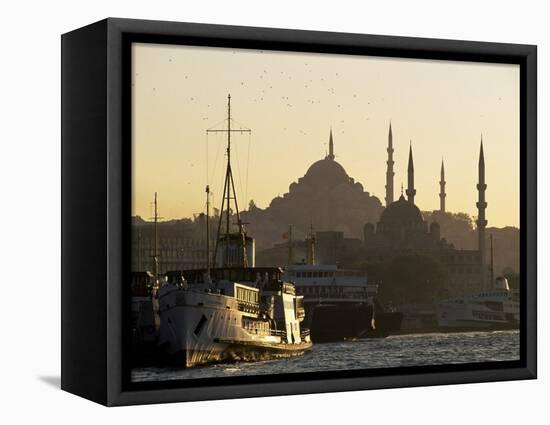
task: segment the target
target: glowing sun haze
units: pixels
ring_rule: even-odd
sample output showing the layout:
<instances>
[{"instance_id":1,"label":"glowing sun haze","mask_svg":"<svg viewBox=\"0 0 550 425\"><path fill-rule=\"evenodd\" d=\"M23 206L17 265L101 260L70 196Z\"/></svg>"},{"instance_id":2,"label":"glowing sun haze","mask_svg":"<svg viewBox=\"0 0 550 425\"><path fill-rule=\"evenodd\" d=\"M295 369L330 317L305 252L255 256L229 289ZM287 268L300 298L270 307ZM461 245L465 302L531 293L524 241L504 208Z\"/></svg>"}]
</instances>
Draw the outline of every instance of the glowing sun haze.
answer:
<instances>
[{"instance_id":1,"label":"glowing sun haze","mask_svg":"<svg viewBox=\"0 0 550 425\"><path fill-rule=\"evenodd\" d=\"M149 220L154 192L158 192L160 213L165 219L188 217L205 210L205 184L211 184L213 206L219 207L223 186L226 136L221 133L206 135L207 128L226 128L227 94L231 94L233 127L251 128L252 134L232 135L232 161L240 209L246 208L250 199L263 209L274 197L287 192L290 184L303 176L313 162L324 157L328 149L329 130L332 125L336 159L355 180L384 203L388 126L392 122L395 166L394 197L399 198L401 182L406 186L408 149L412 139L415 171L416 203L422 211L439 209L439 177L442 157L446 163L446 211L476 214L478 154L481 134L484 142L489 226L519 226L519 67L515 65L352 56L150 44L134 44L132 50L132 134L132 213Z\"/></svg>"}]
</instances>

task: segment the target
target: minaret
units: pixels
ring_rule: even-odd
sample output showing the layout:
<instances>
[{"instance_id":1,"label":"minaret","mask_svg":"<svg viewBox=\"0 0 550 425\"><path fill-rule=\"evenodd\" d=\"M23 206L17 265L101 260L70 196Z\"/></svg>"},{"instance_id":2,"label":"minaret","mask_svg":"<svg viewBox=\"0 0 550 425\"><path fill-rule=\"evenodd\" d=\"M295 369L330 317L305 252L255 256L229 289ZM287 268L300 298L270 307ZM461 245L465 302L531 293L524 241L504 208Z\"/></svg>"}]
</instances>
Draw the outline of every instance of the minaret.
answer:
<instances>
[{"instance_id":1,"label":"minaret","mask_svg":"<svg viewBox=\"0 0 550 425\"><path fill-rule=\"evenodd\" d=\"M389 128L387 153L388 153L387 167L386 178L386 197L385 199L386 203L386 207L393 203L394 199L394 185L393 187L394 179L394 175L393 164L394 166L393 155L394 150L393 147L393 142L391 122L390 120Z\"/></svg>"},{"instance_id":2,"label":"minaret","mask_svg":"<svg viewBox=\"0 0 550 425\"><path fill-rule=\"evenodd\" d=\"M441 167L440 182L439 181L440 187L440 195L439 193L440 201L440 211L441 213L445 213L445 200L446 196L445 189L445 183L446 185L445 176L444 163L442 159Z\"/></svg>"},{"instance_id":3,"label":"minaret","mask_svg":"<svg viewBox=\"0 0 550 425\"><path fill-rule=\"evenodd\" d=\"M406 191L407 198L410 203L414 204L414 199L416 192L414 188L414 169L413 160L412 147L412 143L411 141L410 147L408 165L408 187Z\"/></svg>"},{"instance_id":4,"label":"minaret","mask_svg":"<svg viewBox=\"0 0 550 425\"><path fill-rule=\"evenodd\" d=\"M330 160L334 160L335 156L334 155L334 146L332 132L332 128L330 129L329 144L329 153L327 157Z\"/></svg>"},{"instance_id":5,"label":"minaret","mask_svg":"<svg viewBox=\"0 0 550 425\"><path fill-rule=\"evenodd\" d=\"M485 167L483 147L483 142L481 138L478 168L478 182L477 186L478 192L478 201L476 205L478 209L478 217L476 221L478 234L478 247L481 263L482 289L486 289L487 283L486 251L485 242L485 230L487 223L485 212L488 203L485 200L485 193L487 186L485 182Z\"/></svg>"}]
</instances>

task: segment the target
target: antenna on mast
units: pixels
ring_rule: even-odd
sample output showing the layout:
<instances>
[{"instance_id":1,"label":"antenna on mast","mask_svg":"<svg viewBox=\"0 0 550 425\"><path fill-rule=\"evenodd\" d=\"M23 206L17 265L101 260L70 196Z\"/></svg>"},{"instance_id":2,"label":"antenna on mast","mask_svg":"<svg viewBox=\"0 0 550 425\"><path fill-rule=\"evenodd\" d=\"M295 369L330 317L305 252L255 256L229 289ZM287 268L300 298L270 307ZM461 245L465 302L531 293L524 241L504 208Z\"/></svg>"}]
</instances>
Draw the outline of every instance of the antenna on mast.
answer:
<instances>
[{"instance_id":1,"label":"antenna on mast","mask_svg":"<svg viewBox=\"0 0 550 425\"><path fill-rule=\"evenodd\" d=\"M308 264L313 265L315 265L315 237L313 229L313 225L314 224L310 223L310 233L309 238L307 241L308 249L307 258Z\"/></svg>"},{"instance_id":2,"label":"antenna on mast","mask_svg":"<svg viewBox=\"0 0 550 425\"><path fill-rule=\"evenodd\" d=\"M241 221L237 199L231 165L231 134L235 132L240 133L251 133L251 129L231 129L231 95L228 93L227 112L227 129L212 129L206 130L207 133L222 132L227 134L227 146L226 150L227 158L227 163L223 194L217 233L216 243L214 253L214 258L217 257L221 235L224 208L226 209L225 224L225 232L223 238L226 242L226 246L223 266L229 266L229 262L230 228L231 199L234 201L236 218L242 245L243 261L242 267L247 267L246 244L246 239L243 226L246 224Z\"/></svg>"}]
</instances>

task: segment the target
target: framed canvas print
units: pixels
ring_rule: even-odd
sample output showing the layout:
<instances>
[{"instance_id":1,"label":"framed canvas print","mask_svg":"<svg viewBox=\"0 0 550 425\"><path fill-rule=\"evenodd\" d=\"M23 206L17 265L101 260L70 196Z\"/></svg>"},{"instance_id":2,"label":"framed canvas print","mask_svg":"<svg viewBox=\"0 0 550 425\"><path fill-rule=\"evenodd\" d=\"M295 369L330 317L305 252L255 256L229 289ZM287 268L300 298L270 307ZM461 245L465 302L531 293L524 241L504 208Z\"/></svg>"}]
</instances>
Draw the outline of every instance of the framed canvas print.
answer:
<instances>
[{"instance_id":1,"label":"framed canvas print","mask_svg":"<svg viewBox=\"0 0 550 425\"><path fill-rule=\"evenodd\" d=\"M107 19L62 36L62 389L107 405L165 402L536 378L536 46L117 19Z\"/></svg>"}]
</instances>

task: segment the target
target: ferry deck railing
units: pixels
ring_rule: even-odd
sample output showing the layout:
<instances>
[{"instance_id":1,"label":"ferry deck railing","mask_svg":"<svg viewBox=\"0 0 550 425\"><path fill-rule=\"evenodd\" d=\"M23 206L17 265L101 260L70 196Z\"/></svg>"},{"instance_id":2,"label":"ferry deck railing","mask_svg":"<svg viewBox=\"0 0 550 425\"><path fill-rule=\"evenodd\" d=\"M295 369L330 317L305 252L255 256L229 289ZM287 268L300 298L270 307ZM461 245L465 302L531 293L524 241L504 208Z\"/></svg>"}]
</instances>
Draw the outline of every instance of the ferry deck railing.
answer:
<instances>
[{"instance_id":1,"label":"ferry deck railing","mask_svg":"<svg viewBox=\"0 0 550 425\"><path fill-rule=\"evenodd\" d=\"M238 310L241 311L254 314L259 314L259 304L255 303L238 300Z\"/></svg>"}]
</instances>

